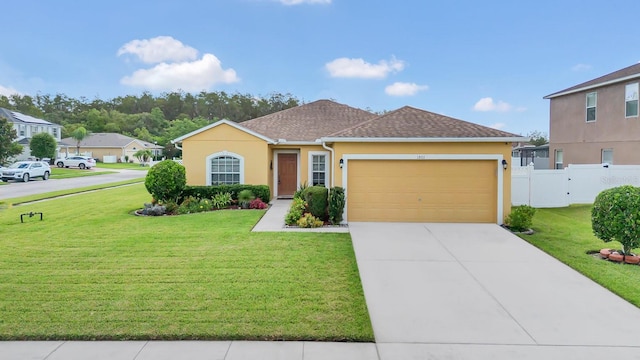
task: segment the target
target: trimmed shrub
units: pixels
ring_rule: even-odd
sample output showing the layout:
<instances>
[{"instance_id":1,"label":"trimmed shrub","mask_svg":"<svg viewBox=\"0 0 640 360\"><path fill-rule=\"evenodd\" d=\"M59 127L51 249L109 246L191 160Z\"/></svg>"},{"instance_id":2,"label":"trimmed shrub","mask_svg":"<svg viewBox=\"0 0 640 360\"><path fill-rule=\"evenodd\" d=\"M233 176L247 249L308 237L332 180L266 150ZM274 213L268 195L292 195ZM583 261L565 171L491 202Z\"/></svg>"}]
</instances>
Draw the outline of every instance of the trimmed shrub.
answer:
<instances>
[{"instance_id":1,"label":"trimmed shrub","mask_svg":"<svg viewBox=\"0 0 640 360\"><path fill-rule=\"evenodd\" d=\"M245 209L250 207L249 206L250 202L255 199L255 197L252 191L248 189L244 189L238 193L238 202L241 207Z\"/></svg>"},{"instance_id":2,"label":"trimmed shrub","mask_svg":"<svg viewBox=\"0 0 640 360\"><path fill-rule=\"evenodd\" d=\"M325 220L327 218L328 198L328 189L322 186L311 186L304 190L302 194L305 201L307 202L309 211L312 215L321 220Z\"/></svg>"},{"instance_id":3,"label":"trimmed shrub","mask_svg":"<svg viewBox=\"0 0 640 360\"><path fill-rule=\"evenodd\" d=\"M345 199L344 188L340 187L334 187L329 190L328 207L329 222L334 225L340 224L343 219L343 213L345 205Z\"/></svg>"},{"instance_id":4,"label":"trimmed shrub","mask_svg":"<svg viewBox=\"0 0 640 360\"><path fill-rule=\"evenodd\" d=\"M531 229L533 216L535 215L536 209L527 205L521 205L523 206L514 207L510 213L505 220L505 224L513 231L519 232Z\"/></svg>"},{"instance_id":5,"label":"trimmed shrub","mask_svg":"<svg viewBox=\"0 0 640 360\"><path fill-rule=\"evenodd\" d=\"M145 186L148 192L159 202L176 201L180 198L186 184L186 180L185 167L171 160L164 160L149 169L145 179Z\"/></svg>"},{"instance_id":6,"label":"trimmed shrub","mask_svg":"<svg viewBox=\"0 0 640 360\"><path fill-rule=\"evenodd\" d=\"M640 247L640 188L628 185L625 185L605 190L599 193L594 202L591 215L592 227L594 235L605 242L609 242L613 240L622 243L624 255L631 254L632 249Z\"/></svg>"},{"instance_id":7,"label":"trimmed shrub","mask_svg":"<svg viewBox=\"0 0 640 360\"><path fill-rule=\"evenodd\" d=\"M238 194L243 190L250 190L256 198L260 198L267 202L271 199L270 188L266 185L257 185L236 184L232 185L224 185L202 186L185 186L182 195L184 198L191 196L198 198L207 198L212 199L216 194L223 193L230 193L232 197L232 200L238 201Z\"/></svg>"},{"instance_id":8,"label":"trimmed shrub","mask_svg":"<svg viewBox=\"0 0 640 360\"><path fill-rule=\"evenodd\" d=\"M294 198L292 202L288 212L285 217L285 223L288 225L296 225L298 221L303 215L306 210L306 204L304 200L300 198Z\"/></svg>"},{"instance_id":9,"label":"trimmed shrub","mask_svg":"<svg viewBox=\"0 0 640 360\"><path fill-rule=\"evenodd\" d=\"M298 188L294 193L293 198L303 198L303 193L309 186L307 182L303 182L305 183L301 183Z\"/></svg>"},{"instance_id":10,"label":"trimmed shrub","mask_svg":"<svg viewBox=\"0 0 640 360\"><path fill-rule=\"evenodd\" d=\"M310 213L306 213L297 221L297 225L302 228L315 228L323 226L324 222L320 220L311 214Z\"/></svg>"}]
</instances>

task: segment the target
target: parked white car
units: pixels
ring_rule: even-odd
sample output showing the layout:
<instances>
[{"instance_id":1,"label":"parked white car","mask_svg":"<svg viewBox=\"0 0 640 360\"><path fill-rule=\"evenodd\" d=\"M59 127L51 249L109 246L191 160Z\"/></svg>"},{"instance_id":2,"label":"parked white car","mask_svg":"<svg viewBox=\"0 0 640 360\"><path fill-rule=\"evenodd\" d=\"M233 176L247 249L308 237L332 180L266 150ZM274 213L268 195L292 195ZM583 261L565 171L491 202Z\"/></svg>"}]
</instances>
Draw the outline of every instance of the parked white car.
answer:
<instances>
[{"instance_id":1,"label":"parked white car","mask_svg":"<svg viewBox=\"0 0 640 360\"><path fill-rule=\"evenodd\" d=\"M64 159L60 159L56 160L56 164L58 168L67 167L65 168L74 167L78 167L81 169L89 169L92 167L96 166L96 162L93 158L85 156L71 156Z\"/></svg>"},{"instance_id":2,"label":"parked white car","mask_svg":"<svg viewBox=\"0 0 640 360\"><path fill-rule=\"evenodd\" d=\"M40 177L44 180L48 180L51 173L50 167L47 163L39 161L21 161L13 164L7 168L4 168L1 172L1 177L2 181L6 182L9 180L21 180L27 183L32 178Z\"/></svg>"}]
</instances>

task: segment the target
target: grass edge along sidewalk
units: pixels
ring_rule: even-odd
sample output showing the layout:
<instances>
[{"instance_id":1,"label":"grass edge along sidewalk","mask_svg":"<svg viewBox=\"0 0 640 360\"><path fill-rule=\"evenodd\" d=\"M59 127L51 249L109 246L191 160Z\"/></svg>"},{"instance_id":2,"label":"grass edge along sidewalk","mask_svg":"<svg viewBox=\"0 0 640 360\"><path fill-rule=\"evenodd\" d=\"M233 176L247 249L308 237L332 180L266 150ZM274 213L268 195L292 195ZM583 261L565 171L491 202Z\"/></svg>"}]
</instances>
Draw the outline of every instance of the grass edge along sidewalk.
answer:
<instances>
[{"instance_id":1,"label":"grass edge along sidewalk","mask_svg":"<svg viewBox=\"0 0 640 360\"><path fill-rule=\"evenodd\" d=\"M563 208L538 208L533 220L534 235L519 235L526 241L537 247L638 307L640 307L640 289L637 285L640 281L640 266L608 262L592 254L603 248L622 249L621 245L615 241L606 243L594 236L591 227L591 211L592 205L573 205ZM640 253L640 249L634 249L635 253Z\"/></svg>"}]
</instances>

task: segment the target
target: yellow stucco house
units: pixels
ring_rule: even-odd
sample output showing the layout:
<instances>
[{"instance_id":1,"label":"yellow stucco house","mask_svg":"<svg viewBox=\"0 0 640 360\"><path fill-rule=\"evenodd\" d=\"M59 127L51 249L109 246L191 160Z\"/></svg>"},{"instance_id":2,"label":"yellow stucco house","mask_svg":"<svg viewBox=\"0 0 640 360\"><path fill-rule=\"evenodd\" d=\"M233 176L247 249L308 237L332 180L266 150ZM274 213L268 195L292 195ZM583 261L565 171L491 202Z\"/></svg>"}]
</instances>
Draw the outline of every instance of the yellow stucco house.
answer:
<instances>
[{"instance_id":1,"label":"yellow stucco house","mask_svg":"<svg viewBox=\"0 0 640 360\"><path fill-rule=\"evenodd\" d=\"M526 141L520 136L407 106L380 116L328 100L320 100L240 123L222 120L173 140L183 151L183 159L188 185L243 184L268 184L275 198L290 198L300 184L344 187L346 195L345 221L446 222L482 222L502 224L511 207L511 174L510 163L512 142Z\"/></svg>"},{"instance_id":2,"label":"yellow stucco house","mask_svg":"<svg viewBox=\"0 0 640 360\"><path fill-rule=\"evenodd\" d=\"M134 155L137 151L147 149L151 151L153 157L158 157L162 155L163 147L159 145L116 133L89 133L80 143L80 150L82 154L90 154L89 156L104 162L109 158L114 161L119 161L123 162L127 161L138 163L139 161ZM70 137L61 140L62 148L60 152L61 156L68 156L76 153L77 147L77 141Z\"/></svg>"}]
</instances>

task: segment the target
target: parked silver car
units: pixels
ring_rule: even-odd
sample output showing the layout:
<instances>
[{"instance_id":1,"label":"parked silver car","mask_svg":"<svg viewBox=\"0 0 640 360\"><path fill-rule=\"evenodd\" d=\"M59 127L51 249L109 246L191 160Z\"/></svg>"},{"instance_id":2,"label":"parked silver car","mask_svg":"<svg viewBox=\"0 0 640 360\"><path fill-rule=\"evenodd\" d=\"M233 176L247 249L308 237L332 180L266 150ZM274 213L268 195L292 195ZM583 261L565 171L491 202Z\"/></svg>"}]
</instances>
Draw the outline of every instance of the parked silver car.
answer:
<instances>
[{"instance_id":1,"label":"parked silver car","mask_svg":"<svg viewBox=\"0 0 640 360\"><path fill-rule=\"evenodd\" d=\"M48 180L51 173L50 167L47 163L39 161L21 161L13 164L7 168L4 168L1 172L1 177L2 181L6 182L9 180L21 180L27 183L32 178L40 177L44 180Z\"/></svg>"},{"instance_id":2,"label":"parked silver car","mask_svg":"<svg viewBox=\"0 0 640 360\"><path fill-rule=\"evenodd\" d=\"M60 159L56 160L56 164L59 168L66 167L66 168L71 167L78 167L81 169L89 169L92 167L96 166L96 162L93 158L85 156L71 156L64 159Z\"/></svg>"}]
</instances>

